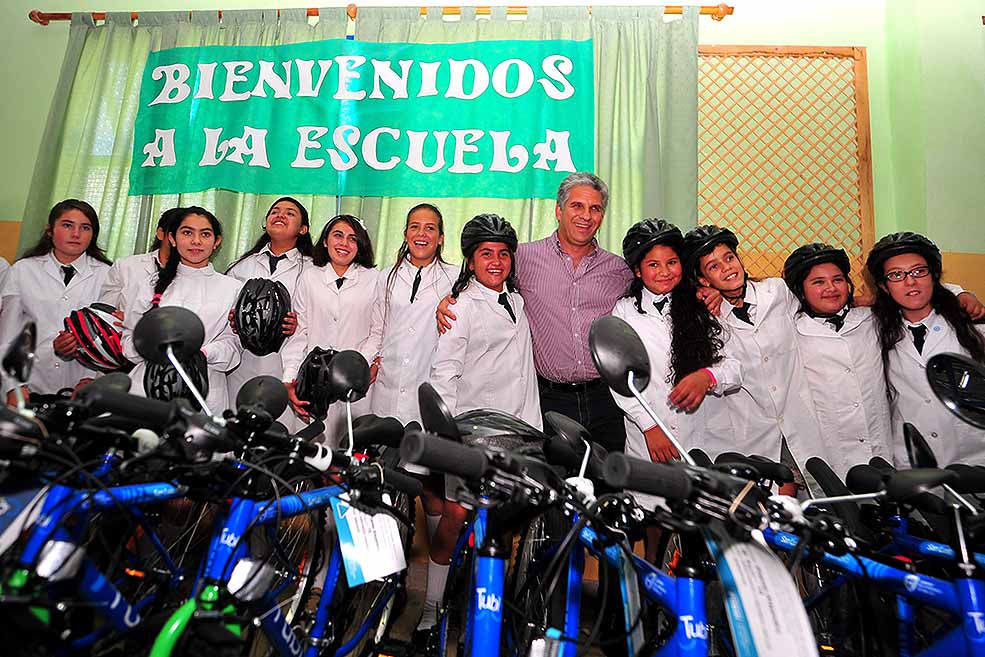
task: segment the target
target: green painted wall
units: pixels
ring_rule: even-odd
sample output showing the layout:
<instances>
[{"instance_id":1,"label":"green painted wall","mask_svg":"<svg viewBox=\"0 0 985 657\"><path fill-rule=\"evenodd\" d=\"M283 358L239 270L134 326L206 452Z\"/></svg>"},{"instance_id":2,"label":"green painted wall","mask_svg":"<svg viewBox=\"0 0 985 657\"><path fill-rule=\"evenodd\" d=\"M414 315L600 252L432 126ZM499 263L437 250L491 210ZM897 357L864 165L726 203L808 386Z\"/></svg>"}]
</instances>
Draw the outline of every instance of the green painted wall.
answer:
<instances>
[{"instance_id":1,"label":"green painted wall","mask_svg":"<svg viewBox=\"0 0 985 657\"><path fill-rule=\"evenodd\" d=\"M927 231L945 250L985 253L985 180L985 121L981 120L985 99L985 29L982 25L985 3L981 0L949 0L932 4L919 0L731 0L737 12L720 23L702 18L700 41L705 44L860 46L867 47L876 223L877 235L901 228ZM89 10L146 10L271 7L280 4L273 0L107 0L96 3L79 0L5 0L0 6L0 19L7 33L0 48L4 65L0 70L0 85L8 91L6 101L0 109L0 137L7 153L0 163L0 221L20 220L67 37L68 25L60 22L44 28L27 20L28 10L42 6L46 11Z\"/></svg>"}]
</instances>

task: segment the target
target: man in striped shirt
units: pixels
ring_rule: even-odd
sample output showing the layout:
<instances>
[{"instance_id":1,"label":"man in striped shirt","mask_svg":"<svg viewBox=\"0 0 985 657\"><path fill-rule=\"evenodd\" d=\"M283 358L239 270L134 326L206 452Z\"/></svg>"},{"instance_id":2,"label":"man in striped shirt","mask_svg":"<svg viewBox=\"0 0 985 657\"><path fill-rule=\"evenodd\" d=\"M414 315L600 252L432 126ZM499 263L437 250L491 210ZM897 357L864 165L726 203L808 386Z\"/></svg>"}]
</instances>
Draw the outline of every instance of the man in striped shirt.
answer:
<instances>
[{"instance_id":1,"label":"man in striped shirt","mask_svg":"<svg viewBox=\"0 0 985 657\"><path fill-rule=\"evenodd\" d=\"M544 239L519 245L516 256L518 281L531 329L542 412L554 410L577 420L589 430L594 440L610 450L623 451L625 439L623 415L593 365L588 345L589 328L595 319L610 314L616 301L624 294L633 276L622 258L600 248L595 237L603 221L609 197L607 184L592 173L578 172L568 176L559 186L555 211L558 229ZM455 319L446 299L438 308L439 331L450 326L449 321Z\"/></svg>"}]
</instances>

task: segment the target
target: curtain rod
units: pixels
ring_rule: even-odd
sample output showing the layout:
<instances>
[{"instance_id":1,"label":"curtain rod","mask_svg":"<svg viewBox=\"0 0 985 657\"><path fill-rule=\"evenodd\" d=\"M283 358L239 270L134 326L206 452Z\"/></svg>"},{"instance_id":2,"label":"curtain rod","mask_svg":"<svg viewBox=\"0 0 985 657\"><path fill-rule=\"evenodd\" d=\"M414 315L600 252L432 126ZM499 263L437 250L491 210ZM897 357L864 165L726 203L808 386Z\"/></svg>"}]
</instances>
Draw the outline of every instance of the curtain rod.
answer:
<instances>
[{"instance_id":1,"label":"curtain rod","mask_svg":"<svg viewBox=\"0 0 985 657\"><path fill-rule=\"evenodd\" d=\"M72 12L45 12L38 10L33 10L29 12L29 20L46 27L51 21L71 21ZM713 6L708 5L700 7L700 14L711 16L713 20L720 21L734 12L734 8L724 3ZM527 15L527 6L506 6L506 15ZM462 10L461 6L443 6L442 15L460 15ZM664 13L670 15L678 15L683 13L684 6L664 6ZM353 4L348 4L346 11L349 18L355 20L357 16L357 6ZM476 15L490 15L492 8L488 6L475 7ZM105 20L106 12L91 12L94 21ZM312 17L319 15L319 8L306 8L307 16ZM131 20L138 20L139 12L130 12ZM426 15L428 7L420 7L420 15ZM222 11L217 9L218 17L222 18ZM590 5L587 11L591 12Z\"/></svg>"}]
</instances>

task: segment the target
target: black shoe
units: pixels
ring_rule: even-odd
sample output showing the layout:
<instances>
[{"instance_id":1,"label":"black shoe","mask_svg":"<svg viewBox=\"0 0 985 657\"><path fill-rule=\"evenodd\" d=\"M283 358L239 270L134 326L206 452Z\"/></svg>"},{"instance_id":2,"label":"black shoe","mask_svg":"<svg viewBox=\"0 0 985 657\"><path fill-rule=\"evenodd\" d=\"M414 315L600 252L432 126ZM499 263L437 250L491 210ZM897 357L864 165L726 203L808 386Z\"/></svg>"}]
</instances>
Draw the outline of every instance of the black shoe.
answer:
<instances>
[{"instance_id":1,"label":"black shoe","mask_svg":"<svg viewBox=\"0 0 985 657\"><path fill-rule=\"evenodd\" d=\"M438 628L436 624L435 626L425 629L418 629L414 631L411 639L411 643L416 654L425 657L437 657L438 653Z\"/></svg>"}]
</instances>

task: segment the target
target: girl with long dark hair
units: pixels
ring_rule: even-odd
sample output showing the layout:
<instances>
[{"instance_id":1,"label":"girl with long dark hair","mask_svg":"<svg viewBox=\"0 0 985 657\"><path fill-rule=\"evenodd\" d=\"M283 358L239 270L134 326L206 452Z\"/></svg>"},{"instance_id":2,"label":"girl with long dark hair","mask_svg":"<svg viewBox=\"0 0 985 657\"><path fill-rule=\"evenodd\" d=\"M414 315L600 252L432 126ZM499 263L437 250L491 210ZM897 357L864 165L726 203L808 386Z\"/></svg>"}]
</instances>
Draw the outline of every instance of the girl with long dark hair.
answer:
<instances>
[{"instance_id":1,"label":"girl with long dark hair","mask_svg":"<svg viewBox=\"0 0 985 657\"><path fill-rule=\"evenodd\" d=\"M339 350L351 349L360 350L370 363L376 356L375 350L368 347L372 311L379 271L375 269L372 244L368 233L360 220L352 215L343 214L332 218L323 229L314 248L314 266L303 273L294 296L294 308L297 318L297 329L282 348L283 377L294 412L303 421L308 419L306 408L310 402L300 400L295 393L295 384L300 366L309 352L316 347ZM329 443L335 447L345 432L345 405L335 404L329 408L325 434ZM353 405L353 417L369 412L371 391L366 397Z\"/></svg>"},{"instance_id":2,"label":"girl with long dark hair","mask_svg":"<svg viewBox=\"0 0 985 657\"><path fill-rule=\"evenodd\" d=\"M697 285L719 292L724 300L720 322L724 329L725 353L739 361L742 368L742 388L726 397L733 429L732 440L724 442L709 434L711 456L726 450L747 454L759 454L785 463L793 469L800 485L807 484L802 475L803 465L813 455L830 462L832 448L822 436L817 422L813 401L798 348L794 317L801 303L780 278L750 279L738 254L738 239L731 230L711 225L703 225L690 230L684 238L683 255L684 275Z\"/></svg>"},{"instance_id":3,"label":"girl with long dark hair","mask_svg":"<svg viewBox=\"0 0 985 657\"><path fill-rule=\"evenodd\" d=\"M64 329L63 319L72 311L96 301L111 264L98 245L99 223L97 213L89 203L75 199L66 199L55 204L49 213L47 225L38 243L23 254L8 271L1 291L0 338L4 352L26 323L32 321L36 323L37 333L36 360L25 391L42 394L51 394L66 388L74 388L82 378L92 375L90 371L74 359L78 345L72 334ZM13 389L16 382L7 380L4 385L8 403L14 403Z\"/></svg>"},{"instance_id":4,"label":"girl with long dark hair","mask_svg":"<svg viewBox=\"0 0 985 657\"><path fill-rule=\"evenodd\" d=\"M684 236L677 227L662 219L646 219L632 226L623 240L623 256L635 276L625 296L617 302L612 314L627 321L641 336L651 361L651 382L644 394L650 404L684 447L709 449L702 439L707 433L725 441L732 432L728 411L720 396L741 385L741 370L737 361L724 356L723 328L697 298L693 284L684 280L680 254ZM648 460L665 461L680 456L659 427L653 422L635 399L612 394L626 414L626 453ZM707 393L714 393L715 397L707 399Z\"/></svg>"},{"instance_id":5,"label":"girl with long dark hair","mask_svg":"<svg viewBox=\"0 0 985 657\"><path fill-rule=\"evenodd\" d=\"M905 461L902 423L911 423L925 438L942 466L957 462L977 464L985 464L985 431L972 427L952 415L933 395L924 370L928 359L939 352L957 352L985 365L985 331L968 317L956 295L942 284L942 260L939 248L924 236L909 231L886 235L875 244L867 259L867 270L878 286L872 311L875 318L892 412L892 424L897 460Z\"/></svg>"},{"instance_id":6,"label":"girl with long dark hair","mask_svg":"<svg viewBox=\"0 0 985 657\"><path fill-rule=\"evenodd\" d=\"M169 226L166 237L172 247L169 258L155 280L140 290L129 288L124 290L124 308L125 316L122 340L124 353L136 366L130 375L134 383L131 394L147 394L143 384L147 364L137 352L133 342L133 328L144 315L159 307L176 306L183 307L197 314L204 325L205 337L201 352L204 357L208 388L206 401L212 411L217 414L226 408L228 401L226 373L239 364L242 345L228 323L228 314L242 285L237 279L216 272L210 261L222 242L222 227L216 216L202 207L192 206L183 209Z\"/></svg>"},{"instance_id":7,"label":"girl with long dark hair","mask_svg":"<svg viewBox=\"0 0 985 657\"><path fill-rule=\"evenodd\" d=\"M292 336L297 329L296 297L299 284L304 273L311 270L311 261L314 250L310 230L309 214L303 203L292 197L286 196L278 199L271 205L266 214L263 233L252 247L227 269L226 274L243 282L258 277L283 283L292 299L292 310L282 324L283 335ZM269 375L280 379L284 376L283 347L281 351L259 357L247 349L243 351L241 364L228 374L229 407L234 407L236 397L240 388L245 382L258 375ZM285 421L288 416L287 412L280 420ZM229 318L230 322L234 322L232 312Z\"/></svg>"}]
</instances>

